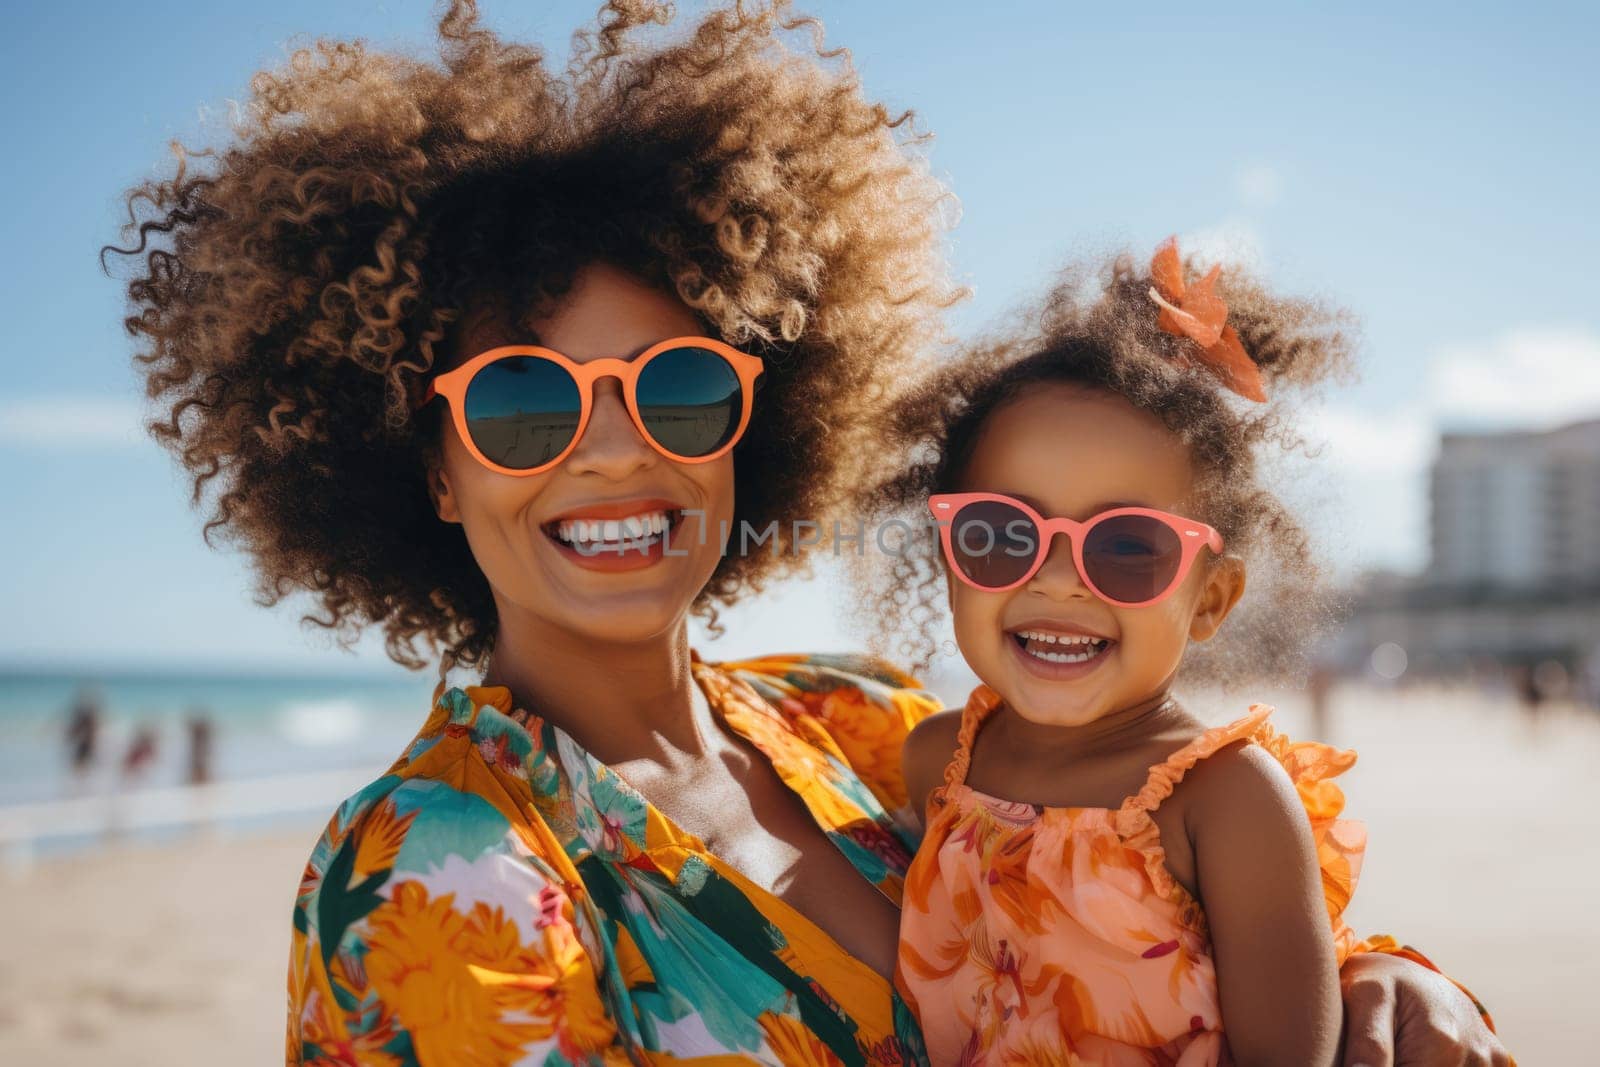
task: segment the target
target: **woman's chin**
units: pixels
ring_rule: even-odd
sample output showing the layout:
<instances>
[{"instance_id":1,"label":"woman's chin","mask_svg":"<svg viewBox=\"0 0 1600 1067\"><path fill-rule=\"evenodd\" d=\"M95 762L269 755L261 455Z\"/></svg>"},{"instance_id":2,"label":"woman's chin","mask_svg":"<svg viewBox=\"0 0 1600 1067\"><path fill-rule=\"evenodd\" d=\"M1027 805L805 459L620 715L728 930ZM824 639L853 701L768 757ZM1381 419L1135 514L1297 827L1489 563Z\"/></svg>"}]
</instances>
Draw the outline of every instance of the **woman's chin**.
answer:
<instances>
[{"instance_id":1,"label":"woman's chin","mask_svg":"<svg viewBox=\"0 0 1600 1067\"><path fill-rule=\"evenodd\" d=\"M661 641L674 634L686 618L687 609L672 610L675 606L638 603L623 605L598 603L590 605L580 613L569 613L554 621L561 630L582 642L591 643L595 646L642 645Z\"/></svg>"},{"instance_id":2,"label":"woman's chin","mask_svg":"<svg viewBox=\"0 0 1600 1067\"><path fill-rule=\"evenodd\" d=\"M550 579L533 599L536 613L555 623L559 628L585 640L607 645L649 643L674 633L681 626L711 575L702 567L690 570L692 559L669 557L648 568L616 571L571 570L558 560L547 574Z\"/></svg>"}]
</instances>

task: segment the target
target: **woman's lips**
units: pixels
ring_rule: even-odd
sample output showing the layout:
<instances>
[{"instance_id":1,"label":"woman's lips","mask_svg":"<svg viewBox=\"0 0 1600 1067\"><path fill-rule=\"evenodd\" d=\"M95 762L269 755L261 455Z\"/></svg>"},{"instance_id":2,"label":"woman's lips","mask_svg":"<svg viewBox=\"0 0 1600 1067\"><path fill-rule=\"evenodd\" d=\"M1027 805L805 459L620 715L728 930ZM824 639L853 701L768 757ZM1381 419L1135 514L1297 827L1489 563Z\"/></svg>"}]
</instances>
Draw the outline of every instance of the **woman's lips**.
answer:
<instances>
[{"instance_id":1,"label":"woman's lips","mask_svg":"<svg viewBox=\"0 0 1600 1067\"><path fill-rule=\"evenodd\" d=\"M636 570L651 566L666 558L666 546L671 543L675 554L682 554L677 543L683 536L669 526L667 533L622 544L618 547L586 547L581 550L544 531L562 557L587 570L610 573Z\"/></svg>"},{"instance_id":2,"label":"woman's lips","mask_svg":"<svg viewBox=\"0 0 1600 1067\"><path fill-rule=\"evenodd\" d=\"M663 498L635 499L601 502L575 507L542 524L541 529L562 557L587 570L608 573L637 570L652 566L666 557L667 546L671 545L675 554L681 554L682 535L674 529L680 526L683 510L677 503Z\"/></svg>"},{"instance_id":3,"label":"woman's lips","mask_svg":"<svg viewBox=\"0 0 1600 1067\"><path fill-rule=\"evenodd\" d=\"M565 520L583 519L615 520L656 511L680 511L684 508L679 502L666 498L624 498L610 501L598 501L574 506L545 520L543 526L553 526Z\"/></svg>"}]
</instances>

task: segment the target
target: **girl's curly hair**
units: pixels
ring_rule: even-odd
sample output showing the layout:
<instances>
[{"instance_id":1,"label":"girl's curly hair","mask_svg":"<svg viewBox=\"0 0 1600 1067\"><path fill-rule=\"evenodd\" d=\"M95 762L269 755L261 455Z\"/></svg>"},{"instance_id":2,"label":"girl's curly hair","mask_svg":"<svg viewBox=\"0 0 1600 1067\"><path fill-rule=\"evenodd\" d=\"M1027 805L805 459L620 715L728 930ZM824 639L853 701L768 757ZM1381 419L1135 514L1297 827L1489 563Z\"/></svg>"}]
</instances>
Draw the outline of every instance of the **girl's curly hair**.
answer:
<instances>
[{"instance_id":1,"label":"girl's curly hair","mask_svg":"<svg viewBox=\"0 0 1600 1067\"><path fill-rule=\"evenodd\" d=\"M880 652L892 640L902 660L926 672L940 652L936 635L944 620L944 565L935 529L924 522L928 494L958 490L984 425L1010 401L1038 384L1062 382L1112 394L1157 417L1186 443L1193 462L1200 517L1222 533L1227 553L1247 560L1250 592L1216 639L1191 648L1181 671L1186 681L1222 683L1300 677L1308 648L1335 620L1342 606L1300 523L1265 483L1263 469L1269 444L1290 452L1303 446L1288 398L1295 386L1304 394L1327 378L1352 378L1353 329L1348 314L1314 301L1279 297L1241 270L1224 270L1217 291L1230 308L1228 319L1261 374L1269 403L1242 402L1203 366L1182 366L1188 339L1160 330L1149 274L1125 253L1099 268L1081 264L1067 268L1045 300L1021 316L1027 327L978 343L919 378L900 395L886 431L885 467L856 493L856 504L868 521L905 523L923 532L891 545L892 551L862 557L854 575L877 608L878 629L871 637Z\"/></svg>"},{"instance_id":2,"label":"girl's curly hair","mask_svg":"<svg viewBox=\"0 0 1600 1067\"><path fill-rule=\"evenodd\" d=\"M496 640L495 604L460 527L437 520L423 478L444 427L440 403L412 416L429 371L445 367L462 315L479 305L531 314L559 298L583 264L603 258L678 296L724 339L764 356L768 373L749 432L735 453L736 517L762 529L780 513L823 514L853 480L863 432L894 371L940 334L941 310L962 295L948 280L942 246L949 194L929 173L907 113L895 115L864 97L846 52L822 50L820 23L789 14L785 0L712 11L686 36L640 41L672 18L670 7L642 0L609 0L592 31L578 33L565 71L553 72L539 48L504 41L479 25L473 2L456 0L439 21L437 62L325 39L294 53L285 68L257 74L243 115L221 149L195 153L174 145L177 172L129 191L128 248L106 248L135 263L126 329L142 346L135 360L163 416L147 426L193 476L193 504L216 491L205 539L217 528L251 555L263 607L308 590L321 610L303 617L350 646L367 623L383 627L389 657L417 669L416 641L453 662L480 663ZM708 618L797 559L788 551L726 556L694 607Z\"/></svg>"}]
</instances>

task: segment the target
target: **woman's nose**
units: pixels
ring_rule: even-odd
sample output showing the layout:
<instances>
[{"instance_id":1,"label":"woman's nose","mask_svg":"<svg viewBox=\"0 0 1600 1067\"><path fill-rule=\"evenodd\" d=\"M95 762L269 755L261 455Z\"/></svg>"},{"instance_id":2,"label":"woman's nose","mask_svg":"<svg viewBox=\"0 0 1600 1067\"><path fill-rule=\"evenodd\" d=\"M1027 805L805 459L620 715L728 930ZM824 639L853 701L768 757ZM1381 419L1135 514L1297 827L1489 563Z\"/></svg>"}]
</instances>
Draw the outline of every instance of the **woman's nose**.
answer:
<instances>
[{"instance_id":1,"label":"woman's nose","mask_svg":"<svg viewBox=\"0 0 1600 1067\"><path fill-rule=\"evenodd\" d=\"M653 466L660 456L644 438L629 414L619 380L607 377L596 382L589 421L580 440L563 465L571 474L594 473L613 481L619 481L638 471Z\"/></svg>"}]
</instances>

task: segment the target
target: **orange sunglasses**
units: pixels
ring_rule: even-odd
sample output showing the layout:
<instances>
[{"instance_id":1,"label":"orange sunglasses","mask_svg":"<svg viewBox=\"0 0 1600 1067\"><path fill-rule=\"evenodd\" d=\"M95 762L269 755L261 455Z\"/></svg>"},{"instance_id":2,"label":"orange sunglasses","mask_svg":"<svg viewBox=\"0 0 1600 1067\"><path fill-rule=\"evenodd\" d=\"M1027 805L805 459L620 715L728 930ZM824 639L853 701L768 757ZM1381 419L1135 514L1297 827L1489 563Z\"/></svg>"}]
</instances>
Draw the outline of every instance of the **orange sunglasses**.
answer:
<instances>
[{"instance_id":1,"label":"orange sunglasses","mask_svg":"<svg viewBox=\"0 0 1600 1067\"><path fill-rule=\"evenodd\" d=\"M763 360L712 338L689 336L660 341L631 359L602 358L580 363L543 346L512 345L493 348L432 380L416 409L441 396L448 401L457 433L477 462L498 473L521 477L546 471L563 461L580 441L591 416L596 382L608 376L620 380L628 413L645 440L666 458L685 463L706 463L727 453L745 433L764 368Z\"/></svg>"}]
</instances>

